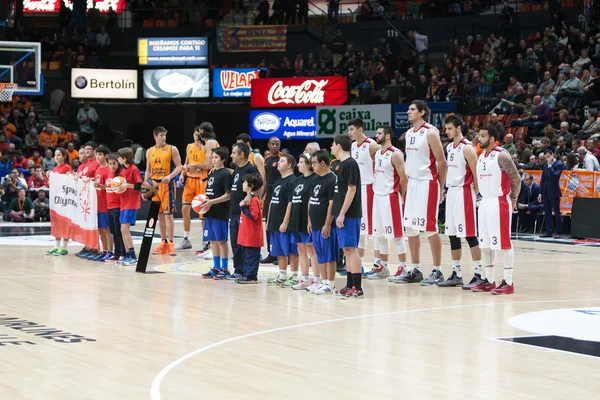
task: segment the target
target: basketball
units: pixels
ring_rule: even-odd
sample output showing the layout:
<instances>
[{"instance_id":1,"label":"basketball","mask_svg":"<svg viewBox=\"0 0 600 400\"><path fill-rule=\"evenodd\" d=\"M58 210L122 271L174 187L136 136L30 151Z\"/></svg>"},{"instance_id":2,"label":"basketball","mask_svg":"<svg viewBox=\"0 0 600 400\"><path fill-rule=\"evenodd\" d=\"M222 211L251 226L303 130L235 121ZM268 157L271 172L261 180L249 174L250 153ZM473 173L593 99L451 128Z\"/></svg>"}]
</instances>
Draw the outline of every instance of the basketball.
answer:
<instances>
[{"instance_id":1,"label":"basketball","mask_svg":"<svg viewBox=\"0 0 600 400\"><path fill-rule=\"evenodd\" d=\"M158 192L158 183L153 180L149 179L149 180L143 182L141 188L142 199L148 200L155 196Z\"/></svg>"},{"instance_id":2,"label":"basketball","mask_svg":"<svg viewBox=\"0 0 600 400\"><path fill-rule=\"evenodd\" d=\"M123 177L117 176L119 177L114 177L111 181L109 185L111 190L115 193L117 193L122 194L126 189L127 188L121 186L126 183L126 181Z\"/></svg>"},{"instance_id":3,"label":"basketball","mask_svg":"<svg viewBox=\"0 0 600 400\"><path fill-rule=\"evenodd\" d=\"M201 214L202 214L202 209L204 204L208 199L206 195L204 194L200 194L196 196L195 196L193 200L192 201L192 208L196 213Z\"/></svg>"}]
</instances>

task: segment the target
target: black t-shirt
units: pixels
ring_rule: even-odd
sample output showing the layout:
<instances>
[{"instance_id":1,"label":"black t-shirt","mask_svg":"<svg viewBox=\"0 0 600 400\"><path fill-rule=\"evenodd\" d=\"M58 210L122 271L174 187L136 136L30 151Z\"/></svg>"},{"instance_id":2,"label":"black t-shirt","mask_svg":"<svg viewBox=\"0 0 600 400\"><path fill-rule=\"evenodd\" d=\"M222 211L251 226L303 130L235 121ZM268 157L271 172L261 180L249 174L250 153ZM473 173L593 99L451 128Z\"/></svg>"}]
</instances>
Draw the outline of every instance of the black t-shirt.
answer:
<instances>
[{"instance_id":1,"label":"black t-shirt","mask_svg":"<svg viewBox=\"0 0 600 400\"><path fill-rule=\"evenodd\" d=\"M280 154L273 156L268 156L264 162L265 166L266 182L266 187L267 193L271 194L271 189L276 181L281 178L281 175L277 168L277 165L280 158Z\"/></svg>"},{"instance_id":2,"label":"black t-shirt","mask_svg":"<svg viewBox=\"0 0 600 400\"><path fill-rule=\"evenodd\" d=\"M285 178L281 178L274 183L272 196L270 206L267 228L268 231L278 231L285 217L287 206L292 200L293 191L295 186L296 177L292 174ZM289 225L288 230L289 232Z\"/></svg>"},{"instance_id":3,"label":"black t-shirt","mask_svg":"<svg viewBox=\"0 0 600 400\"><path fill-rule=\"evenodd\" d=\"M310 189L315 180L318 176L314 173L307 177L303 175L296 177L295 186L293 190L292 203L292 207L289 226L288 229L291 232L298 232L307 233L308 217L308 203L310 195Z\"/></svg>"},{"instance_id":4,"label":"black t-shirt","mask_svg":"<svg viewBox=\"0 0 600 400\"><path fill-rule=\"evenodd\" d=\"M340 165L340 161L337 159L333 159L335 160L331 160L330 165L330 170L336 174L340 173L339 172Z\"/></svg>"},{"instance_id":5,"label":"black t-shirt","mask_svg":"<svg viewBox=\"0 0 600 400\"><path fill-rule=\"evenodd\" d=\"M339 214L343 205L348 188L348 185L353 185L357 188L352 202L345 215L346 218L362 218L361 188L360 171L357 161L350 157L349 157L340 163L338 173L337 172L338 179L335 190L334 200L332 214L337 217Z\"/></svg>"},{"instance_id":6,"label":"black t-shirt","mask_svg":"<svg viewBox=\"0 0 600 400\"><path fill-rule=\"evenodd\" d=\"M215 199L220 197L231 190L231 183L232 179L230 174L227 169L222 168L213 172L208 175L208 182L206 192L207 197L210 199ZM205 215L204 217L222 220L229 220L229 215L230 201L228 201L212 205L211 207Z\"/></svg>"},{"instance_id":7,"label":"black t-shirt","mask_svg":"<svg viewBox=\"0 0 600 400\"><path fill-rule=\"evenodd\" d=\"M331 172L321 177L317 175L310 190L310 208L309 210L312 228L314 230L321 230L326 223L327 215L327 211L329 206L329 202L334 199L334 193L337 180L337 176L332 172Z\"/></svg>"},{"instance_id":8,"label":"black t-shirt","mask_svg":"<svg viewBox=\"0 0 600 400\"><path fill-rule=\"evenodd\" d=\"M244 176L253 173L258 174L258 170L253 165L248 162L247 164L242 167L236 166L232 176L231 192L230 205L231 203L230 210L231 214L240 214L241 212L239 204L246 196L246 194L243 190L243 180Z\"/></svg>"}]
</instances>

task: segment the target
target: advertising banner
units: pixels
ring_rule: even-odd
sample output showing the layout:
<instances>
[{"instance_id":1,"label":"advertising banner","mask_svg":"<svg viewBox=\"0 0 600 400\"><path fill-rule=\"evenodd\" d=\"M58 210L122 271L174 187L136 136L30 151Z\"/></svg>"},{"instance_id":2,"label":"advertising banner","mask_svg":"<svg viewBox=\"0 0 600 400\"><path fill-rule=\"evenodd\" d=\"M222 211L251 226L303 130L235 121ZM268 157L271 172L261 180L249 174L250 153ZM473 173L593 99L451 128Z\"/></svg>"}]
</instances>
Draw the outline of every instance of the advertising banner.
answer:
<instances>
[{"instance_id":1,"label":"advertising banner","mask_svg":"<svg viewBox=\"0 0 600 400\"><path fill-rule=\"evenodd\" d=\"M250 113L250 136L254 139L268 139L272 137L277 137L281 139L312 139L316 138L316 112L313 108L312 110L252 110Z\"/></svg>"},{"instance_id":2,"label":"advertising banner","mask_svg":"<svg viewBox=\"0 0 600 400\"><path fill-rule=\"evenodd\" d=\"M23 0L23 13L58 13L60 9L61 0ZM122 12L125 8L125 0L86 0L86 6L88 10L93 8L93 4L98 11L102 13L108 13L111 7L116 13ZM72 10L73 8L73 2L70 0L64 0L65 6Z\"/></svg>"},{"instance_id":3,"label":"advertising banner","mask_svg":"<svg viewBox=\"0 0 600 400\"><path fill-rule=\"evenodd\" d=\"M219 52L283 52L286 50L287 34L287 25L257 25L255 26L244 26L236 27L218 26L216 32L217 48Z\"/></svg>"},{"instance_id":4,"label":"advertising banner","mask_svg":"<svg viewBox=\"0 0 600 400\"><path fill-rule=\"evenodd\" d=\"M208 65L208 39L205 37L187 37L181 38L160 37L156 38L138 38L138 60L140 65L155 66Z\"/></svg>"},{"instance_id":5,"label":"advertising banner","mask_svg":"<svg viewBox=\"0 0 600 400\"><path fill-rule=\"evenodd\" d=\"M50 173L50 192L49 197L51 221L51 235L57 238L67 238L98 250L98 229L97 206L97 196L93 181L85 181L77 178L73 175Z\"/></svg>"},{"instance_id":6,"label":"advertising banner","mask_svg":"<svg viewBox=\"0 0 600 400\"><path fill-rule=\"evenodd\" d=\"M93 69L73 68L71 71L71 97L75 98L106 99L137 99L138 91L138 75L137 70L107 69Z\"/></svg>"},{"instance_id":7,"label":"advertising banner","mask_svg":"<svg viewBox=\"0 0 600 400\"><path fill-rule=\"evenodd\" d=\"M336 105L341 105L346 103L347 99L347 78L344 76L326 76L324 77L296 78L271 78L257 79L252 81L251 97L251 107L302 107Z\"/></svg>"},{"instance_id":8,"label":"advertising banner","mask_svg":"<svg viewBox=\"0 0 600 400\"><path fill-rule=\"evenodd\" d=\"M317 118L318 132L317 134L319 138L325 138L347 133L347 121L357 118L362 120L364 124L364 131L367 136L374 136L378 127L387 125L391 126L391 104L385 104L383 105L366 105L348 106L326 107L317 107Z\"/></svg>"},{"instance_id":9,"label":"advertising banner","mask_svg":"<svg viewBox=\"0 0 600 400\"><path fill-rule=\"evenodd\" d=\"M561 205L561 213L566 214L571 213L573 201L575 197L590 198L600 198L600 172L595 172L583 170L570 171L565 170L561 173L559 184L562 192ZM532 174L536 183L541 184L541 179L542 171L538 170L527 170L523 172Z\"/></svg>"},{"instance_id":10,"label":"advertising banner","mask_svg":"<svg viewBox=\"0 0 600 400\"><path fill-rule=\"evenodd\" d=\"M229 69L213 69L213 97L218 98L248 98L251 94L251 81L259 77L260 69L252 68L233 68Z\"/></svg>"},{"instance_id":11,"label":"advertising banner","mask_svg":"<svg viewBox=\"0 0 600 400\"><path fill-rule=\"evenodd\" d=\"M143 73L143 97L149 99L195 98L207 98L210 96L209 69L201 69L171 69L145 70Z\"/></svg>"},{"instance_id":12,"label":"advertising banner","mask_svg":"<svg viewBox=\"0 0 600 400\"><path fill-rule=\"evenodd\" d=\"M456 113L457 107L457 103L453 102L436 102L432 103L427 103L431 111L427 122L437 128L441 131L444 126L444 122L449 113ZM395 136L399 136L406 132L411 126L410 122L408 120L407 112L410 104L395 104L393 108L394 118L394 123L393 127Z\"/></svg>"}]
</instances>

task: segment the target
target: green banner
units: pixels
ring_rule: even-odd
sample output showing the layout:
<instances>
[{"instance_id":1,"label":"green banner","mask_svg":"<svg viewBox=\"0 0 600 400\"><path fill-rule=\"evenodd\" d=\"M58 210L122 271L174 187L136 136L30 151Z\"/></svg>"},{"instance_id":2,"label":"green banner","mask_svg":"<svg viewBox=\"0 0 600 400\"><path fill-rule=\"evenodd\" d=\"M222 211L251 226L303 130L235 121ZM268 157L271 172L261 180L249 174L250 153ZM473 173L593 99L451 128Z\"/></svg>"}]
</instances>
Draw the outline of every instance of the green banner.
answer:
<instances>
[{"instance_id":1,"label":"green banner","mask_svg":"<svg viewBox=\"0 0 600 400\"><path fill-rule=\"evenodd\" d=\"M367 105L347 106L317 107L317 125L318 129L317 136L321 138L332 137L341 134L347 133L347 122L357 118L362 120L364 124L364 131L367 136L374 136L378 127L387 125L392 126L391 104L383 105Z\"/></svg>"}]
</instances>

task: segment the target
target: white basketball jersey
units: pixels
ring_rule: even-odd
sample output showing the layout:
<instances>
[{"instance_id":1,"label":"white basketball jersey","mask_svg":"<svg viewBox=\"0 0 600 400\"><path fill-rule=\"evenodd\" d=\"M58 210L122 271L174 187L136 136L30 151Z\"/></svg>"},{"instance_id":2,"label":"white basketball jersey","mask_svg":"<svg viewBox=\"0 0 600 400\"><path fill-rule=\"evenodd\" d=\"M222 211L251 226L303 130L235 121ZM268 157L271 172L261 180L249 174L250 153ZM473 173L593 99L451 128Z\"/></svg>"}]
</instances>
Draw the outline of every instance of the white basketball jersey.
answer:
<instances>
[{"instance_id":1,"label":"white basketball jersey","mask_svg":"<svg viewBox=\"0 0 600 400\"><path fill-rule=\"evenodd\" d=\"M374 175L373 159L371 158L369 146L374 141L370 138L366 138L359 146L357 142L353 142L351 148L351 156L355 159L359 166L360 172L361 181L361 185L371 184L373 183Z\"/></svg>"},{"instance_id":2,"label":"white basketball jersey","mask_svg":"<svg viewBox=\"0 0 600 400\"><path fill-rule=\"evenodd\" d=\"M471 142L464 138L460 142L456 147L452 142L447 147L447 167L448 165L446 180L446 187L457 187L473 184L473 174L463 154L463 149L467 146L472 146Z\"/></svg>"},{"instance_id":3,"label":"white basketball jersey","mask_svg":"<svg viewBox=\"0 0 600 400\"><path fill-rule=\"evenodd\" d=\"M421 180L438 180L437 162L429 146L427 139L427 130L433 129L439 134L438 129L425 122L419 129L412 128L408 130L405 136L406 140L406 161L405 165L406 173L410 178Z\"/></svg>"},{"instance_id":4,"label":"white basketball jersey","mask_svg":"<svg viewBox=\"0 0 600 400\"><path fill-rule=\"evenodd\" d=\"M399 151L396 147L391 146L386 149L381 149L376 152L375 157L375 171L373 187L374 194L379 195L387 195L396 192L400 192L400 177L397 172L396 169L392 163L392 156L395 151Z\"/></svg>"},{"instance_id":5,"label":"white basketball jersey","mask_svg":"<svg viewBox=\"0 0 600 400\"><path fill-rule=\"evenodd\" d=\"M499 147L495 147L488 155L485 151L479 156L477 167L477 171L479 190L483 198L496 198L502 196L507 196L510 192L512 182L509 176L499 167L498 159L503 149Z\"/></svg>"}]
</instances>

